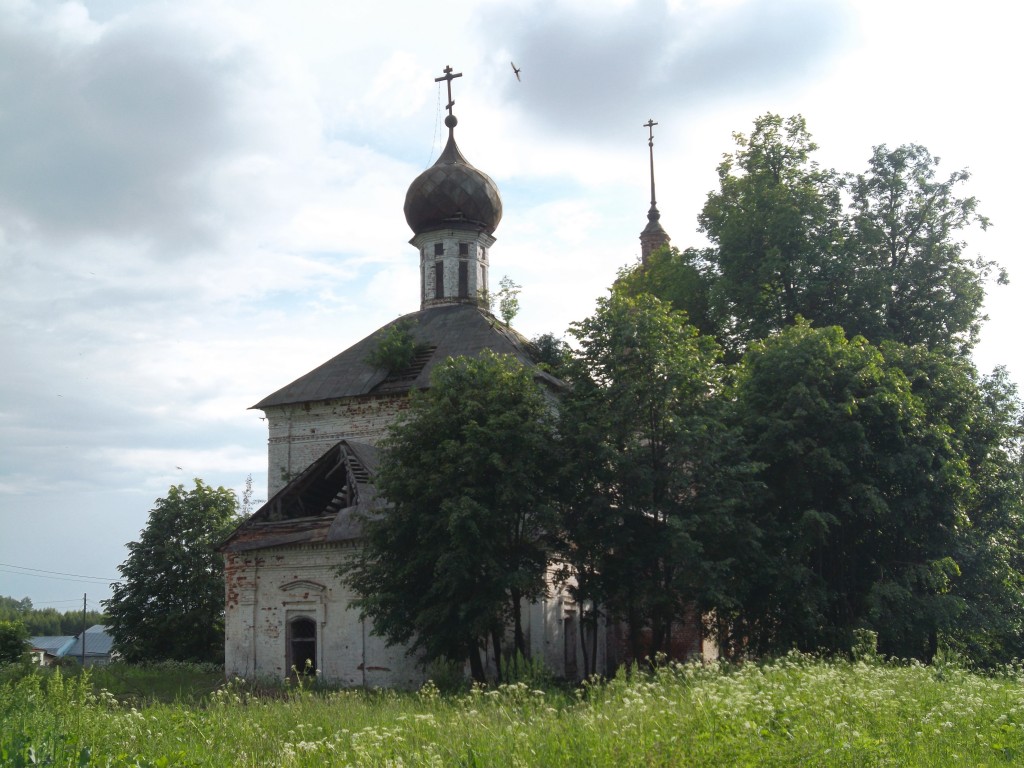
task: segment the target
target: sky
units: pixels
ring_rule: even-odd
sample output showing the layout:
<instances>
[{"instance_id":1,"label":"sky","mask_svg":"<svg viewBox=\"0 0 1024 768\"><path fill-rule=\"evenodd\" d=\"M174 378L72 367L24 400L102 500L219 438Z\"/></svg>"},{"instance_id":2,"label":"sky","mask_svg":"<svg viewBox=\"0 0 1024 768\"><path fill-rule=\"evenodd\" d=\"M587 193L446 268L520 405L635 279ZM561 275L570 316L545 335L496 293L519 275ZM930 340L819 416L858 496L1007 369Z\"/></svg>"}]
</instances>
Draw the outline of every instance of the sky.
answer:
<instances>
[{"instance_id":1,"label":"sky","mask_svg":"<svg viewBox=\"0 0 1024 768\"><path fill-rule=\"evenodd\" d=\"M991 285L977 361L982 372L1003 364L1019 384L1024 376L1019 330L1024 312L1024 267L1012 232L1024 160L1011 146L1022 73L1019 19L1010 3L879 0L485 0L364 2L313 0L84 0L0 0L0 563L0 593L63 611L99 607L156 499L196 478L240 492L251 474L258 498L266 497L266 426L252 405L398 316L419 309L418 257L402 212L405 190L442 150L444 96L435 80L451 64L458 142L465 157L499 184L505 210L491 254L493 281L505 274L523 287L515 327L528 336L556 332L589 315L621 267L636 262L649 202L647 120L654 118L656 179L661 222L677 247L703 245L696 218L708 193L717 187L716 165L760 114L803 115L818 145L817 162L846 172L864 171L874 145L923 144L941 159L944 174L967 167L973 175L960 191L977 197L993 227L966 232L967 254L996 261L1010 273L1010 286Z\"/></svg>"}]
</instances>

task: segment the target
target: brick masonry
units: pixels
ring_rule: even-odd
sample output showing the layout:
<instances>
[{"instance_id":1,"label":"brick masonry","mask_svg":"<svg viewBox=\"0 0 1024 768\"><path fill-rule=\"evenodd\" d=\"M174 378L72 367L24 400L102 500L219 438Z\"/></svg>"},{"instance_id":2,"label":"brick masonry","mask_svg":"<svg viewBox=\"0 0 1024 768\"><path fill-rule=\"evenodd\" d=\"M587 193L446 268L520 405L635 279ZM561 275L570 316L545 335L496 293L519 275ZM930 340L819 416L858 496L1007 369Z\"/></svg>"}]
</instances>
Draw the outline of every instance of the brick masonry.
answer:
<instances>
[{"instance_id":1,"label":"brick masonry","mask_svg":"<svg viewBox=\"0 0 1024 768\"><path fill-rule=\"evenodd\" d=\"M268 453L268 499L339 441L346 438L376 445L386 433L399 414L408 408L408 397L404 394L356 397L338 400L269 407L265 409L269 428Z\"/></svg>"}]
</instances>

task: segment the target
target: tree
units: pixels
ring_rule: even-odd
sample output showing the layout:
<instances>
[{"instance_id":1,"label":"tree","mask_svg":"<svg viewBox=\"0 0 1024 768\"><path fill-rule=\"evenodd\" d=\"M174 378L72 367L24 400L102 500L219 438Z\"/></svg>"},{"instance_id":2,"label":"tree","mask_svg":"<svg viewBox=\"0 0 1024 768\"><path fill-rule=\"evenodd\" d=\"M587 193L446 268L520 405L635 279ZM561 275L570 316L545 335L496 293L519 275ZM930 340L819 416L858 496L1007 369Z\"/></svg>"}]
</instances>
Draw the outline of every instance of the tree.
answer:
<instances>
[{"instance_id":1,"label":"tree","mask_svg":"<svg viewBox=\"0 0 1024 768\"><path fill-rule=\"evenodd\" d=\"M415 324L415 320L407 319L401 319L388 325L377 334L377 343L366 357L365 362L370 365L381 368L390 372L397 372L411 365L418 350L418 345L411 331Z\"/></svg>"},{"instance_id":2,"label":"tree","mask_svg":"<svg viewBox=\"0 0 1024 768\"><path fill-rule=\"evenodd\" d=\"M547 540L553 528L551 496L556 459L553 409L529 371L512 358L485 351L479 358L452 358L432 371L430 389L412 394L408 413L384 442L376 483L391 505L383 516L365 518L362 546L340 572L359 597L352 603L373 620L374 632L392 643L409 643L411 652L421 651L425 659L469 660L474 680L485 679L480 649L489 639L500 672L503 634L512 625L515 651L528 655L520 619L524 601L538 599L546 593Z\"/></svg>"},{"instance_id":3,"label":"tree","mask_svg":"<svg viewBox=\"0 0 1024 768\"><path fill-rule=\"evenodd\" d=\"M820 327L838 325L850 336L862 335L875 345L890 340L910 345L944 346L952 352L967 352L975 342L980 322L985 282L996 268L992 262L964 257L963 231L972 226L988 227L974 197L957 195L958 188L970 178L965 170L955 171L942 181L938 174L939 160L920 145L908 144L892 150L883 145L874 147L867 171L857 176L819 167L812 159L816 147L802 117L759 116L750 135L734 134L738 148L718 165L720 190L710 193L698 221L713 246L690 259L705 279L692 278L690 287L678 277L667 285L655 269L644 288L693 313L693 308L708 305L709 325L735 356L748 344L791 325L799 315Z\"/></svg>"},{"instance_id":4,"label":"tree","mask_svg":"<svg viewBox=\"0 0 1024 768\"><path fill-rule=\"evenodd\" d=\"M16 662L23 658L28 651L29 633L24 624L18 621L6 621L0 620L0 665Z\"/></svg>"},{"instance_id":5,"label":"tree","mask_svg":"<svg viewBox=\"0 0 1024 768\"><path fill-rule=\"evenodd\" d=\"M943 634L941 641L976 662L990 666L1024 656L1024 508L1024 466L1021 459L1024 442L1024 411L1015 386L1002 368L980 378L968 359L891 344L885 352L906 374L916 395L925 405L931 420L942 424L968 472L960 523L955 530L955 548L952 555L960 575L951 581L950 593L961 601L964 609L955 626Z\"/></svg>"},{"instance_id":6,"label":"tree","mask_svg":"<svg viewBox=\"0 0 1024 768\"><path fill-rule=\"evenodd\" d=\"M23 623L31 636L75 635L80 632L84 624L88 626L105 623L105 615L96 611L88 611L84 620L81 611L70 611L62 613L53 608L35 609L28 597L19 600L9 597L0 596L0 621L17 621Z\"/></svg>"},{"instance_id":7,"label":"tree","mask_svg":"<svg viewBox=\"0 0 1024 768\"><path fill-rule=\"evenodd\" d=\"M961 526L971 478L945 416L915 392L900 357L928 352L892 344L883 351L859 337L848 340L838 326L815 330L802 320L791 328L751 346L743 361L736 393L753 459L762 464L761 478L766 489L755 508L767 556L759 563L733 633L746 638L755 652L782 652L795 645L804 650L850 650L854 629L867 626L878 631L881 650L895 655L928 658L935 653L938 634L951 627L963 604L950 588L959 571L956 561L956 530Z\"/></svg>"},{"instance_id":8,"label":"tree","mask_svg":"<svg viewBox=\"0 0 1024 768\"><path fill-rule=\"evenodd\" d=\"M514 282L508 275L502 277L499 283L500 288L497 294L499 313L503 321L506 325L511 323L520 310L519 294L522 286Z\"/></svg>"},{"instance_id":9,"label":"tree","mask_svg":"<svg viewBox=\"0 0 1024 768\"><path fill-rule=\"evenodd\" d=\"M544 370L558 377L564 377L566 367L571 356L571 350L562 338L550 332L533 337L530 341L530 349L534 363Z\"/></svg>"},{"instance_id":10,"label":"tree","mask_svg":"<svg viewBox=\"0 0 1024 768\"><path fill-rule=\"evenodd\" d=\"M734 134L738 149L718 166L720 190L710 193L699 218L700 227L713 244L707 255L717 274L709 296L722 342L733 351L793 323L798 314L822 324L842 324L833 313L843 306L841 291L848 281L847 264L836 256L846 237L841 195L843 180L837 172L820 168L810 157L817 148L801 115L785 118L770 113L756 119L751 135Z\"/></svg>"},{"instance_id":11,"label":"tree","mask_svg":"<svg viewBox=\"0 0 1024 768\"><path fill-rule=\"evenodd\" d=\"M617 291L630 296L650 294L667 303L675 310L685 312L687 321L702 334L714 336L718 330L710 303L715 274L707 251L688 249L684 251L665 246L650 253L645 263L639 262L631 267L620 270L615 286Z\"/></svg>"},{"instance_id":12,"label":"tree","mask_svg":"<svg viewBox=\"0 0 1024 768\"><path fill-rule=\"evenodd\" d=\"M995 264L979 258L972 261L963 258L965 243L958 239L961 231L973 224L986 229L990 221L978 213L975 197L956 197L955 188L970 179L967 170L954 171L945 181L936 179L939 160L920 145L909 144L890 150L885 145L875 146L867 172L850 178L853 224L846 250L854 279L850 284L849 316L843 324L849 333L862 334L876 343L889 340L967 352L977 339L984 296L984 283ZM999 281L1006 282L1005 272L999 272Z\"/></svg>"},{"instance_id":13,"label":"tree","mask_svg":"<svg viewBox=\"0 0 1024 768\"><path fill-rule=\"evenodd\" d=\"M221 487L213 488L197 478L193 489L188 490L182 485L172 486L165 498L157 499L139 540L127 544L130 556L118 567L123 579L112 586L112 598L103 602L108 618L108 627L119 653L128 661L156 660L217 661L223 658L224 641L223 632L224 588L223 559L215 549L238 521L238 501L233 491Z\"/></svg>"},{"instance_id":14,"label":"tree","mask_svg":"<svg viewBox=\"0 0 1024 768\"><path fill-rule=\"evenodd\" d=\"M649 295L631 297L614 290L609 298L599 300L596 314L570 327L580 349L569 367L572 388L563 405L560 431L566 444L569 486L563 512L561 556L565 559L578 604L591 601L613 619L628 622L632 656L638 658L671 648L672 629L696 609L698 614L728 601L732 565L754 531L743 524L738 506L750 490L749 471L737 433L728 425L719 350L711 337L700 336L681 314Z\"/></svg>"}]
</instances>

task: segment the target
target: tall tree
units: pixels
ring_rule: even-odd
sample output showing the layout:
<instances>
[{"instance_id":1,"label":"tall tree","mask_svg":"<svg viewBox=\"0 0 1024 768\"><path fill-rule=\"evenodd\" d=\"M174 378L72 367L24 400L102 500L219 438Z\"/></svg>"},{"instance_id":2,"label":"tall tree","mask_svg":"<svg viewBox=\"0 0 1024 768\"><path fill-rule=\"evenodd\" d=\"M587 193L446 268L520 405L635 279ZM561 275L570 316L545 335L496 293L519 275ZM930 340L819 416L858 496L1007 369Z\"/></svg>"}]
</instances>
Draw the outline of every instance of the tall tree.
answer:
<instances>
[{"instance_id":1,"label":"tall tree","mask_svg":"<svg viewBox=\"0 0 1024 768\"><path fill-rule=\"evenodd\" d=\"M123 579L112 586L112 598L103 602L108 618L108 627L119 653L128 661L160 660L215 661L224 659L224 584L223 559L215 549L238 521L238 501L233 491L220 487L214 489L197 478L192 490L180 485L170 487L166 497L157 500L138 541L128 543L129 557L118 567Z\"/></svg>"},{"instance_id":2,"label":"tall tree","mask_svg":"<svg viewBox=\"0 0 1024 768\"><path fill-rule=\"evenodd\" d=\"M937 178L939 161L922 146L910 144L891 150L883 144L874 148L867 171L849 179L852 198L853 226L844 257L852 268L847 319L842 323L848 332L864 335L876 344L886 340L966 351L976 342L984 296L984 282L995 266L991 261L965 259L961 232L973 224L986 229L990 221L978 213L975 197L957 197L956 189L970 178L967 170L954 171L944 180ZM1000 283L1006 280L1005 272L999 271Z\"/></svg>"},{"instance_id":3,"label":"tall tree","mask_svg":"<svg viewBox=\"0 0 1024 768\"><path fill-rule=\"evenodd\" d=\"M724 420L719 348L710 337L700 336L681 314L649 295L631 297L615 290L609 298L599 300L595 315L570 327L579 347L570 368L573 387L563 404L562 432L570 457L570 490L562 519L567 542L561 551L576 581L577 601L595 601L614 619L628 622L633 657L669 649L673 630L688 614L717 605L728 591L732 564L753 533L735 513L750 487L740 442ZM649 630L649 642L640 640Z\"/></svg>"},{"instance_id":4,"label":"tall tree","mask_svg":"<svg viewBox=\"0 0 1024 768\"><path fill-rule=\"evenodd\" d=\"M692 325L702 334L715 336L719 329L710 303L715 274L710 251L694 249L680 250L666 246L649 253L646 263L639 263L620 270L615 286L617 291L630 296L650 294L667 303L675 310L685 312L688 323Z\"/></svg>"},{"instance_id":5,"label":"tall tree","mask_svg":"<svg viewBox=\"0 0 1024 768\"><path fill-rule=\"evenodd\" d=\"M792 323L799 314L822 323L834 323L833 310L842 304L840 291L846 282L845 263L836 256L846 237L841 201L842 177L834 171L820 168L810 155L817 149L801 116L785 118L770 113L758 118L750 135L734 134L738 150L724 158L718 168L720 190L710 193L699 218L700 228L713 243L708 255L718 273L710 297L723 343L736 350Z\"/></svg>"},{"instance_id":6,"label":"tall tree","mask_svg":"<svg viewBox=\"0 0 1024 768\"><path fill-rule=\"evenodd\" d=\"M955 532L961 524L970 479L961 453L942 414L930 411L895 358L904 347L892 344L888 356L859 336L848 340L838 326L815 330L803 322L751 347L743 362L737 396L754 458L764 465L761 476L767 491L755 506L770 556L758 571L734 632L758 651L782 651L789 648L849 650L855 627L870 626L878 631L882 651L927 659L934 652L937 634L951 625L963 603L949 589L957 573Z\"/></svg>"},{"instance_id":7,"label":"tall tree","mask_svg":"<svg viewBox=\"0 0 1024 768\"><path fill-rule=\"evenodd\" d=\"M677 279L672 287L662 285L653 269L646 289L688 311L707 302L713 330L730 351L738 353L749 343L790 325L800 315L820 327L838 325L850 336L862 335L875 345L889 340L965 352L976 342L986 281L997 268L993 262L965 256L964 232L974 225L986 229L989 220L978 213L977 199L957 193L970 176L965 169L940 177L939 160L919 145L875 146L866 172L856 175L821 168L812 158L816 149L802 117L759 116L750 135L734 134L738 148L718 165L720 188L709 195L698 221L713 245L701 253L706 281L689 287Z\"/></svg>"},{"instance_id":8,"label":"tall tree","mask_svg":"<svg viewBox=\"0 0 1024 768\"><path fill-rule=\"evenodd\" d=\"M1024 443L1024 410L1016 389L1003 368L980 378L968 359L933 351L890 345L884 351L905 372L917 397L924 403L931 420L944 425L949 440L961 457L967 473L962 515L955 531L955 551L951 554L959 573L951 582L951 594L961 601L964 609L955 626L942 637L945 643L981 664L1001 663L1024 656L1024 512L1024 465L1021 460Z\"/></svg>"},{"instance_id":9,"label":"tall tree","mask_svg":"<svg viewBox=\"0 0 1024 768\"><path fill-rule=\"evenodd\" d=\"M38 609L33 607L29 597L18 600L10 597L0 596L0 621L18 621L23 623L31 636L74 635L81 631L84 622L88 626L104 623L105 618L102 613L95 611L88 611L84 620L80 610L61 613L53 608Z\"/></svg>"},{"instance_id":10,"label":"tall tree","mask_svg":"<svg viewBox=\"0 0 1024 768\"><path fill-rule=\"evenodd\" d=\"M19 621L12 621L0 620L0 665L17 662L25 657L29 650L29 633L24 624Z\"/></svg>"},{"instance_id":11,"label":"tall tree","mask_svg":"<svg viewBox=\"0 0 1024 768\"><path fill-rule=\"evenodd\" d=\"M455 358L433 369L430 389L413 394L407 416L386 438L376 483L391 505L383 516L366 519L361 548L340 572L358 595L353 604L373 620L374 632L394 643L408 643L428 659L469 660L474 678L483 681L484 667L479 650L490 640L499 672L505 628L512 626L515 650L528 655L520 620L524 602L545 595L549 537L553 530L552 491L557 467L553 408L528 370L512 358L485 352L478 358Z\"/></svg>"}]
</instances>

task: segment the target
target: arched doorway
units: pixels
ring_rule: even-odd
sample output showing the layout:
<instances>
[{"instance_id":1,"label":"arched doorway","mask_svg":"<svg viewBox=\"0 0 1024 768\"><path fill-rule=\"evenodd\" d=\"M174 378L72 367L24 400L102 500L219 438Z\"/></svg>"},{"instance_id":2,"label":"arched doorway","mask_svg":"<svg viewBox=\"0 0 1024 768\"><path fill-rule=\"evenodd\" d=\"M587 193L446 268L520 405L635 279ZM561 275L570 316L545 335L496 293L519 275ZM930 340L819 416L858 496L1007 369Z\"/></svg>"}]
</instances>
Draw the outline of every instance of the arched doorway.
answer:
<instances>
[{"instance_id":1,"label":"arched doorway","mask_svg":"<svg viewBox=\"0 0 1024 768\"><path fill-rule=\"evenodd\" d=\"M315 675L317 667L316 623L313 619L306 617L300 617L288 622L288 655L287 664L289 670L301 675Z\"/></svg>"}]
</instances>

